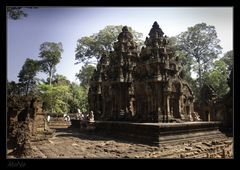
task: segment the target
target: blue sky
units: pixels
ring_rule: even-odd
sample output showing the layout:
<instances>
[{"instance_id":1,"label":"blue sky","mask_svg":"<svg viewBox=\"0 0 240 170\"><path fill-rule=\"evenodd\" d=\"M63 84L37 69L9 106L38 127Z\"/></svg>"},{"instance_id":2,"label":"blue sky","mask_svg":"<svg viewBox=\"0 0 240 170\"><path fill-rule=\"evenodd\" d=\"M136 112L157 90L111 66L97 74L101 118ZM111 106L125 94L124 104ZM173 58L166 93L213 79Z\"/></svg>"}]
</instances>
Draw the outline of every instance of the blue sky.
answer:
<instances>
[{"instance_id":1,"label":"blue sky","mask_svg":"<svg viewBox=\"0 0 240 170\"><path fill-rule=\"evenodd\" d=\"M44 42L62 42L64 50L61 61L57 66L57 73L66 76L71 82L78 82L75 76L79 71L81 64L75 65L75 50L78 39L84 36L88 36L98 32L106 26L109 25L125 25L130 26L137 31L143 33L143 40L148 34L154 21L157 21L166 36L175 36L186 30L190 27L202 22L215 26L218 36L221 41L220 44L223 48L223 53L233 49L233 8L229 7L194 7L190 8L176 7L147 7L149 8L126 7L122 8L118 7L61 7L40 7L36 9L28 9L24 10L28 13L28 17L18 20L7 20L7 77L9 81L18 81L17 76L22 66L27 58L39 59L38 57L40 44ZM38 74L38 78L46 78L45 74Z\"/></svg>"}]
</instances>

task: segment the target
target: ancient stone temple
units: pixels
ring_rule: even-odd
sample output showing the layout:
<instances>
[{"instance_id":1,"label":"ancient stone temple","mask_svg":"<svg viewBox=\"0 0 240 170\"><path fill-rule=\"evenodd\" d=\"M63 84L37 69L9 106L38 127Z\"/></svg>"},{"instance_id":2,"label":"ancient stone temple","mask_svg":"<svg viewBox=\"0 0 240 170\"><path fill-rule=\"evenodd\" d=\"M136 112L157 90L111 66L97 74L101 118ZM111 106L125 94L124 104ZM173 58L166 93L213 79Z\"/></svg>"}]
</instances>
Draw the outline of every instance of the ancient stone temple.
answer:
<instances>
[{"instance_id":1,"label":"ancient stone temple","mask_svg":"<svg viewBox=\"0 0 240 170\"><path fill-rule=\"evenodd\" d=\"M183 141L209 137L210 138L218 137L222 135L219 130L220 122L214 122L200 121L199 115L194 110L194 96L192 91L188 84L184 79L184 75L181 62L169 45L168 38L162 31L157 22L154 22L149 34L145 41L145 45L138 53L136 44L133 40L133 36L125 25L118 37L118 41L114 43L114 50L109 53L102 56L92 77L89 90L88 97L90 110L94 112L96 132L105 135L119 137L133 141L155 145L163 144L168 142Z\"/></svg>"},{"instance_id":2,"label":"ancient stone temple","mask_svg":"<svg viewBox=\"0 0 240 170\"><path fill-rule=\"evenodd\" d=\"M194 112L193 102L194 98L192 91L187 83L183 80L181 63L178 58L168 46L168 39L165 35L157 23L155 21L145 42L146 47L142 47L140 54L138 53L136 44L133 40L133 35L129 32L127 26L123 27L122 31L118 37L118 41L114 43L114 50L108 55L110 56L103 55L93 75L89 92L89 96L90 110L93 110L96 117L96 119L107 120L121 120L139 122L158 122L189 121L198 120L198 118Z\"/></svg>"}]
</instances>

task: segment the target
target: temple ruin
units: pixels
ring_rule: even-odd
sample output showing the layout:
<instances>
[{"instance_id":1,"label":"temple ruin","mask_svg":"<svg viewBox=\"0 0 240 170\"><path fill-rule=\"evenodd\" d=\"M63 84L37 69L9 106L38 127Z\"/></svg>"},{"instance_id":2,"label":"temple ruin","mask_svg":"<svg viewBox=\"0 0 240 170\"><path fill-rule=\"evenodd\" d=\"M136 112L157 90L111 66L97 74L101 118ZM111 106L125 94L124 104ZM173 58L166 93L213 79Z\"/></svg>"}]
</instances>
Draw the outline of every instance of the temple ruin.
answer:
<instances>
[{"instance_id":1,"label":"temple ruin","mask_svg":"<svg viewBox=\"0 0 240 170\"><path fill-rule=\"evenodd\" d=\"M102 56L92 77L89 92L89 101L90 109L94 112L96 120L103 120L141 122L175 122L200 120L198 114L194 110L193 101L194 103L194 96L192 91L187 82L184 80L181 62L172 49L168 45L169 42L167 37L159 26L155 21L145 42L145 47L142 47L140 54L137 50L137 46L133 39L133 35L129 32L127 26L123 27L122 31L118 37L118 41L114 43L114 51L110 52L109 56L103 55Z\"/></svg>"},{"instance_id":2,"label":"temple ruin","mask_svg":"<svg viewBox=\"0 0 240 170\"><path fill-rule=\"evenodd\" d=\"M8 117L7 122L8 126L7 131L7 144L9 149L13 149L12 154L18 157L27 157L32 155L31 141L36 140L41 140L46 139L52 135L54 131L49 128L45 118L45 114L42 110L42 103L38 97L30 96L25 96L11 95L7 97L8 101L7 114Z\"/></svg>"}]
</instances>

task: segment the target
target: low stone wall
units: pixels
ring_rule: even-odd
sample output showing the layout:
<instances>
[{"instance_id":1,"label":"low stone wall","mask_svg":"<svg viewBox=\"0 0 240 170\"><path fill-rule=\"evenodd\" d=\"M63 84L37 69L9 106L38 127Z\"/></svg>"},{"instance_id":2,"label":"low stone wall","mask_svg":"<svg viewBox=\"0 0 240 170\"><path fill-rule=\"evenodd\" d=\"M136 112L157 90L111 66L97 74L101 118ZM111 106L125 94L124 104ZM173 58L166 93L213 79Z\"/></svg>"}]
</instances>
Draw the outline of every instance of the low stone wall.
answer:
<instances>
[{"instance_id":1,"label":"low stone wall","mask_svg":"<svg viewBox=\"0 0 240 170\"><path fill-rule=\"evenodd\" d=\"M217 122L196 122L174 123L133 123L125 122L103 121L96 121L95 125L96 127L96 132L104 135L108 135L121 138L129 141L133 141L139 143L143 143L151 145L155 145L160 146L161 144L177 142L181 141L185 141L193 139L212 137L212 138L223 134L219 130L221 123Z\"/></svg>"}]
</instances>

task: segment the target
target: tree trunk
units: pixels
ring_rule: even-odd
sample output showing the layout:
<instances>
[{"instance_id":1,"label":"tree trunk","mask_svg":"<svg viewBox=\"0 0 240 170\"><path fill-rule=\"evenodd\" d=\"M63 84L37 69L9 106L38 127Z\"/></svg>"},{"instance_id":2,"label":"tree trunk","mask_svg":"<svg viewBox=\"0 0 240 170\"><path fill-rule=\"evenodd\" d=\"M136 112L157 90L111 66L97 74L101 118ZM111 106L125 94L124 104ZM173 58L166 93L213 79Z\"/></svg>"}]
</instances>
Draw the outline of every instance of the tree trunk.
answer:
<instances>
[{"instance_id":1,"label":"tree trunk","mask_svg":"<svg viewBox=\"0 0 240 170\"><path fill-rule=\"evenodd\" d=\"M202 74L201 69L200 56L198 59L198 63L199 71L198 69L199 81L199 86L200 88L199 89L203 88L202 87Z\"/></svg>"},{"instance_id":2,"label":"tree trunk","mask_svg":"<svg viewBox=\"0 0 240 170\"><path fill-rule=\"evenodd\" d=\"M50 68L49 77L49 84L51 87L52 75L52 68Z\"/></svg>"},{"instance_id":3,"label":"tree trunk","mask_svg":"<svg viewBox=\"0 0 240 170\"><path fill-rule=\"evenodd\" d=\"M53 109L52 98L52 88L51 83L52 85L52 67L50 68L49 77L49 84L51 88L51 97L50 95L51 99L51 113L53 113Z\"/></svg>"}]
</instances>

